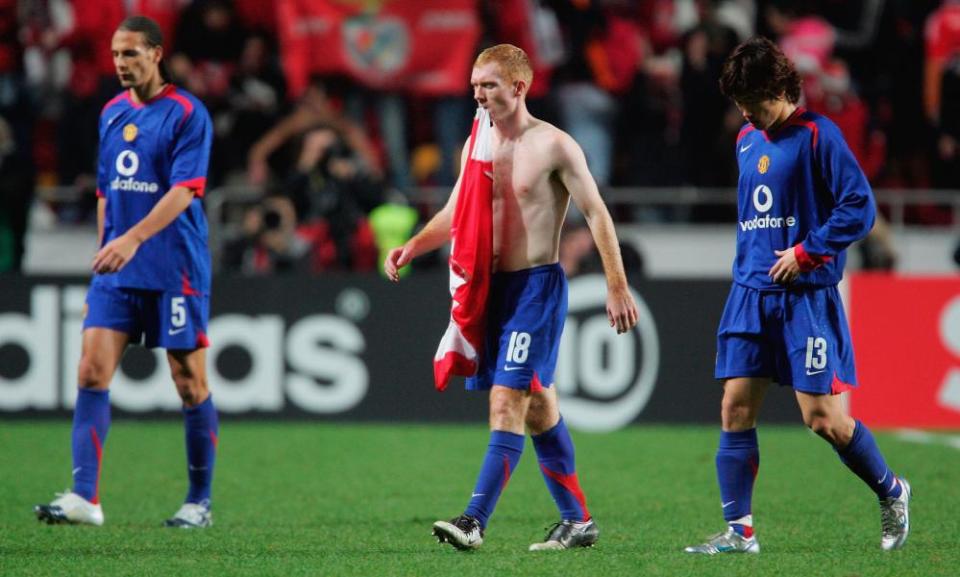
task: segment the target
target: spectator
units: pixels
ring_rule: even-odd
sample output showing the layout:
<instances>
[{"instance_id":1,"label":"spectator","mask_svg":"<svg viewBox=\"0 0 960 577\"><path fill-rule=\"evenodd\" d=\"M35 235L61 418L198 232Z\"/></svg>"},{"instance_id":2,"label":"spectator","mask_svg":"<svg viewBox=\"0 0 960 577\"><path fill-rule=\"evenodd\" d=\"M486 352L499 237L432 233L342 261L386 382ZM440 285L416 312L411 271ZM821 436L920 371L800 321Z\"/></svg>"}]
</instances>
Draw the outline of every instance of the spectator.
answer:
<instances>
[{"instance_id":1,"label":"spectator","mask_svg":"<svg viewBox=\"0 0 960 577\"><path fill-rule=\"evenodd\" d=\"M271 174L270 165L271 160L279 165L286 164L280 173L284 173L287 167L294 163L284 163L279 159L273 158L275 153L295 139L304 136L307 132L319 128L330 128L358 158L366 171L376 178L382 178L381 163L373 145L361 127L344 115L330 99L326 83L322 77L314 77L298 103L290 114L282 119L257 141L250 149L248 156L248 178L251 184L264 185Z\"/></svg>"},{"instance_id":2,"label":"spectator","mask_svg":"<svg viewBox=\"0 0 960 577\"><path fill-rule=\"evenodd\" d=\"M22 113L29 111L24 102L0 108L0 272L12 271L17 272L21 270L24 257L28 215L34 192L34 176L28 136L15 133L14 126L7 122L6 118L16 118L15 111Z\"/></svg>"},{"instance_id":3,"label":"spectator","mask_svg":"<svg viewBox=\"0 0 960 577\"><path fill-rule=\"evenodd\" d=\"M833 59L822 67L815 87L806 89L807 108L830 117L840 129L850 148L868 179L872 182L876 180L885 162L886 152L886 140L883 134L873 126L869 109L854 89L846 63L839 59Z\"/></svg>"},{"instance_id":4,"label":"spectator","mask_svg":"<svg viewBox=\"0 0 960 577\"><path fill-rule=\"evenodd\" d=\"M224 248L222 256L222 263L225 270L252 275L262 275L288 272L307 271L309 264L309 242L296 233L296 215L292 204L289 199L277 196L269 196L260 204L249 208L244 215L241 238L228 242Z\"/></svg>"},{"instance_id":5,"label":"spectator","mask_svg":"<svg viewBox=\"0 0 960 577\"><path fill-rule=\"evenodd\" d=\"M729 185L734 179L730 171L730 153L731 144L726 137L724 118L729 106L727 99L720 93L718 81L723 61L737 43L737 37L733 31L719 24L711 18L706 18L696 27L687 33L683 41L683 62L680 80L680 91L683 101L682 120L680 132L680 144L683 152L686 183L696 186L715 187Z\"/></svg>"},{"instance_id":6,"label":"spectator","mask_svg":"<svg viewBox=\"0 0 960 577\"><path fill-rule=\"evenodd\" d=\"M619 110L617 97L624 94L631 88L642 58L640 31L637 21L625 11L602 6L596 1L561 0L551 3L564 27L568 61L558 68L555 79L559 115L564 128L584 149L590 170L600 188L609 185L612 177L614 132Z\"/></svg>"},{"instance_id":7,"label":"spectator","mask_svg":"<svg viewBox=\"0 0 960 577\"><path fill-rule=\"evenodd\" d=\"M226 107L215 116L215 136L214 155L226 174L238 169L245 170L244 158L255 142L265 134L279 120L286 97L285 79L276 62L275 54L269 38L261 33L255 33L246 38L240 59L231 77Z\"/></svg>"},{"instance_id":8,"label":"spectator","mask_svg":"<svg viewBox=\"0 0 960 577\"><path fill-rule=\"evenodd\" d=\"M338 136L336 132L328 128L318 128L305 135L300 156L295 169L285 185L284 194L291 198L301 222L312 223L322 222L322 237L314 237L315 250L325 241L332 242L335 258L314 261L315 268L331 268L372 270L376 265L376 247L366 221L366 215L383 201L383 189L381 181L364 168L363 162Z\"/></svg>"},{"instance_id":9,"label":"spectator","mask_svg":"<svg viewBox=\"0 0 960 577\"><path fill-rule=\"evenodd\" d=\"M944 0L939 8L929 16L926 23L925 38L926 53L924 86L925 112L935 131L934 185L943 188L960 188L960 0Z\"/></svg>"}]
</instances>

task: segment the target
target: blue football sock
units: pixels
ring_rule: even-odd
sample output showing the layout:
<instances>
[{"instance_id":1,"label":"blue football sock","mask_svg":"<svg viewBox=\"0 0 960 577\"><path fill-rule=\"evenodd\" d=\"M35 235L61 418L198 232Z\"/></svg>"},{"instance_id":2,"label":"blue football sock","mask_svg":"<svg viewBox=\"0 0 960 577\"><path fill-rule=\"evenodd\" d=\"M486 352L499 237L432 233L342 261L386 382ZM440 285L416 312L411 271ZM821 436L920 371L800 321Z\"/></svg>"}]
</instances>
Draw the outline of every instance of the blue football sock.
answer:
<instances>
[{"instance_id":1,"label":"blue football sock","mask_svg":"<svg viewBox=\"0 0 960 577\"><path fill-rule=\"evenodd\" d=\"M522 454L525 438L521 435L505 431L493 430L491 434L487 452L470 501L464 514L477 518L481 526L485 528L499 497L506 485Z\"/></svg>"},{"instance_id":2,"label":"blue football sock","mask_svg":"<svg viewBox=\"0 0 960 577\"><path fill-rule=\"evenodd\" d=\"M716 456L716 468L724 520L731 522L750 517L752 513L752 492L760 461L756 428L740 432L721 432L719 445Z\"/></svg>"},{"instance_id":3,"label":"blue football sock","mask_svg":"<svg viewBox=\"0 0 960 577\"><path fill-rule=\"evenodd\" d=\"M852 439L844 449L835 448L842 462L859 477L877 494L878 498L899 497L901 493L901 486L892 470L888 467L869 429L857 420Z\"/></svg>"},{"instance_id":4,"label":"blue football sock","mask_svg":"<svg viewBox=\"0 0 960 577\"><path fill-rule=\"evenodd\" d=\"M95 504L99 503L99 482L102 457L102 450L106 440L110 425L110 410L109 391L79 388L74 414L72 430L73 478L73 492Z\"/></svg>"},{"instance_id":5,"label":"blue football sock","mask_svg":"<svg viewBox=\"0 0 960 577\"><path fill-rule=\"evenodd\" d=\"M185 502L190 503L209 503L218 438L218 417L211 395L202 403L196 406L183 408L189 482L190 486Z\"/></svg>"},{"instance_id":6,"label":"blue football sock","mask_svg":"<svg viewBox=\"0 0 960 577\"><path fill-rule=\"evenodd\" d=\"M541 434L532 436L533 443L545 482L564 520L585 521L590 520L590 514L586 506L586 501L576 474L574 445L562 417L553 428Z\"/></svg>"}]
</instances>

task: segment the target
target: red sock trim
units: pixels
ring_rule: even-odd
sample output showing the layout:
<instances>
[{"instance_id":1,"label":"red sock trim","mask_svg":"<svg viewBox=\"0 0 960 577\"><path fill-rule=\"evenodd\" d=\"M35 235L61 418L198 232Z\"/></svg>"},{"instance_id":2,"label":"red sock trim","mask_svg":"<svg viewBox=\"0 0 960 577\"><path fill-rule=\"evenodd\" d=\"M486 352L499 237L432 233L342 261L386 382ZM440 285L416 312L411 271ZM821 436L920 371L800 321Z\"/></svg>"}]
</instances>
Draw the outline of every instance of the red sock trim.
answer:
<instances>
[{"instance_id":1,"label":"red sock trim","mask_svg":"<svg viewBox=\"0 0 960 577\"><path fill-rule=\"evenodd\" d=\"M503 460L504 474L500 488L501 492L505 489L510 478L511 473L510 466L510 462L508 456L503 456Z\"/></svg>"},{"instance_id":2,"label":"red sock trim","mask_svg":"<svg viewBox=\"0 0 960 577\"><path fill-rule=\"evenodd\" d=\"M579 481L576 473L565 475L551 470L541 464L541 468L544 473L563 487L574 496L583 511L583 519L580 521L586 521L592 517L587 509L585 496L579 484Z\"/></svg>"},{"instance_id":3,"label":"red sock trim","mask_svg":"<svg viewBox=\"0 0 960 577\"><path fill-rule=\"evenodd\" d=\"M102 463L102 444L97 433L95 428L91 426L90 429L91 439L96 450L97 462L97 473L95 485L95 491L91 503L96 505L100 503L99 496L99 488Z\"/></svg>"}]
</instances>

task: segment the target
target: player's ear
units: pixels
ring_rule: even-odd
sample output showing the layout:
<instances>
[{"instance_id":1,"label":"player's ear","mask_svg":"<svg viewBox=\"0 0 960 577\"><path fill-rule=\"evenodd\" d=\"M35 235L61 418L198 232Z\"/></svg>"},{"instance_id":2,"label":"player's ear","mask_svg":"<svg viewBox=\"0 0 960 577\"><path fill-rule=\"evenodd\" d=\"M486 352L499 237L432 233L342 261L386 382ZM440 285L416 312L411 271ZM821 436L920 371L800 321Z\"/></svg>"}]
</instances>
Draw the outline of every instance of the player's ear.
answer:
<instances>
[{"instance_id":1,"label":"player's ear","mask_svg":"<svg viewBox=\"0 0 960 577\"><path fill-rule=\"evenodd\" d=\"M514 90L515 96L519 97L525 92L526 88L526 82L522 80L518 80L514 82Z\"/></svg>"},{"instance_id":2,"label":"player's ear","mask_svg":"<svg viewBox=\"0 0 960 577\"><path fill-rule=\"evenodd\" d=\"M154 49L154 54L153 58L155 63L159 63L162 60L163 56L163 47L161 46L155 46Z\"/></svg>"}]
</instances>

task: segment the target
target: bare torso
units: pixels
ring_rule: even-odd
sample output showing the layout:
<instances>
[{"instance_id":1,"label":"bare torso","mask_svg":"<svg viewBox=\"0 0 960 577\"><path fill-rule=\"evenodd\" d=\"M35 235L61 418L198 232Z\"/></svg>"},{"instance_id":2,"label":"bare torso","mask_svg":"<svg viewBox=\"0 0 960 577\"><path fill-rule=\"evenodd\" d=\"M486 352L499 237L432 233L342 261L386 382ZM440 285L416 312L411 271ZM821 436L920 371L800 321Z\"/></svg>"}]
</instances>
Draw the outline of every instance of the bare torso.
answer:
<instances>
[{"instance_id":1,"label":"bare torso","mask_svg":"<svg viewBox=\"0 0 960 577\"><path fill-rule=\"evenodd\" d=\"M493 137L493 242L495 271L514 271L557 262L560 232L568 206L570 196L558 177L556 171L557 160L554 151L556 140L562 133L550 124L534 119L529 127L514 139L501 139L495 129Z\"/></svg>"}]
</instances>

